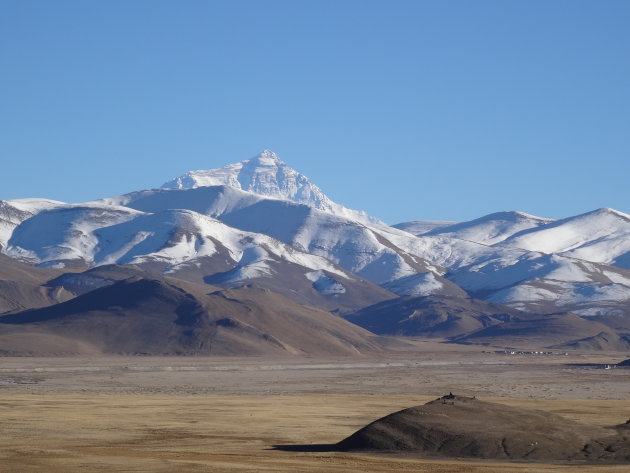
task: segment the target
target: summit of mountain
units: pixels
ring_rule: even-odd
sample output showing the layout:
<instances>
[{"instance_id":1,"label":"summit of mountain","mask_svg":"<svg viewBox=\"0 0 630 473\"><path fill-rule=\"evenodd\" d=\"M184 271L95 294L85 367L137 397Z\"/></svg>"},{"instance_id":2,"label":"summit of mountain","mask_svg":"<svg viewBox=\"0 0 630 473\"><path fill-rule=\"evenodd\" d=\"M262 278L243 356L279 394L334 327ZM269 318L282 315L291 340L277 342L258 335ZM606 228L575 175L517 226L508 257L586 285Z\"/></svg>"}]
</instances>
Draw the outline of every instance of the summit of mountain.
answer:
<instances>
[{"instance_id":1,"label":"summit of mountain","mask_svg":"<svg viewBox=\"0 0 630 473\"><path fill-rule=\"evenodd\" d=\"M275 198L304 204L322 211L344 216L363 221L378 221L362 212L349 209L332 201L307 177L289 166L283 161L271 150L266 149L251 159L228 165L218 169L190 171L163 184L160 188L167 189L193 189L201 187L218 186L227 186L246 191L269 198Z\"/></svg>"}]
</instances>

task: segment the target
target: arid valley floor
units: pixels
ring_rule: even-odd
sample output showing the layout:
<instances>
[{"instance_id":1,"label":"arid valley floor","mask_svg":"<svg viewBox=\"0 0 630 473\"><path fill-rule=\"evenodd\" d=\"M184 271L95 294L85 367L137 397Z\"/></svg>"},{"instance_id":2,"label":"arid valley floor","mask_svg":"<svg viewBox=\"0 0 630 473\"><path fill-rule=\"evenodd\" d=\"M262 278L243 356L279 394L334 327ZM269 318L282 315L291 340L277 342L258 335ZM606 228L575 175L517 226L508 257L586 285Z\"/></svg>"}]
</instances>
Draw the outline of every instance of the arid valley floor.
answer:
<instances>
[{"instance_id":1,"label":"arid valley floor","mask_svg":"<svg viewBox=\"0 0 630 473\"><path fill-rule=\"evenodd\" d=\"M630 418L630 369L602 369L606 365L627 358L623 353L571 352L567 355L507 355L486 348L417 341L416 348L380 357L324 359L193 358L189 357L0 358L0 471L4 473L39 472L388 472L401 471L428 472L625 472L629 466L606 466L442 460L319 451L292 451L281 446L331 444L339 441L371 421L402 408L422 404L450 391L510 405L547 410L575 420L598 425L621 424Z\"/></svg>"}]
</instances>

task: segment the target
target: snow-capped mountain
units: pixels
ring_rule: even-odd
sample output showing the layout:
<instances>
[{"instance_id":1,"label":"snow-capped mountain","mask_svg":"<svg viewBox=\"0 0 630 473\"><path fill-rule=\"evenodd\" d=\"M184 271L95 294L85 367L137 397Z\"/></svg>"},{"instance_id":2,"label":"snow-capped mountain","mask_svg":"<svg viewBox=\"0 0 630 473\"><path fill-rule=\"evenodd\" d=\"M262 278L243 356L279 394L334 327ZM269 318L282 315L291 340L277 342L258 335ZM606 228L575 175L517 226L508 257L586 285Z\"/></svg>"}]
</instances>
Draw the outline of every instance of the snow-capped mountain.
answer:
<instances>
[{"instance_id":1,"label":"snow-capped mountain","mask_svg":"<svg viewBox=\"0 0 630 473\"><path fill-rule=\"evenodd\" d=\"M322 211L363 221L378 221L363 212L349 209L332 201L314 184L307 177L288 166L273 152L267 149L263 151L251 159L228 165L218 169L190 171L181 176L169 181L161 186L165 189L191 189L202 187L223 185L268 197L291 201L304 204Z\"/></svg>"},{"instance_id":2,"label":"snow-capped mountain","mask_svg":"<svg viewBox=\"0 0 630 473\"><path fill-rule=\"evenodd\" d=\"M552 222L552 219L538 217L521 212L509 211L511 212L497 212L471 221L459 223L453 225L436 228L424 234L427 235L438 235L471 241L487 245L493 245L502 241L517 233L542 226Z\"/></svg>"},{"instance_id":3,"label":"snow-capped mountain","mask_svg":"<svg viewBox=\"0 0 630 473\"><path fill-rule=\"evenodd\" d=\"M621 307L630 301L630 271L615 267L554 254L545 254L530 252L523 254L517 261L507 264L497 259L461 268L450 273L447 277L476 296L492 302L498 302L518 308L535 312L547 312L560 309L574 311L586 315L613 313L619 313Z\"/></svg>"},{"instance_id":4,"label":"snow-capped mountain","mask_svg":"<svg viewBox=\"0 0 630 473\"><path fill-rule=\"evenodd\" d=\"M99 241L94 232L99 228L110 227L132 219L141 213L132 209L116 206L99 206L91 204L77 205L63 204L39 211L16 227L7 243L4 253L9 256L36 264L45 263L51 266L64 266L64 262L79 264L96 264L101 263L93 258L99 247Z\"/></svg>"},{"instance_id":5,"label":"snow-capped mountain","mask_svg":"<svg viewBox=\"0 0 630 473\"><path fill-rule=\"evenodd\" d=\"M229 287L255 281L263 287L273 287L277 292L302 293L296 300L327 305L326 300L319 300L317 295L336 297L329 307L353 307L356 299L376 297L377 301L394 296L387 291L372 285L321 256L302 251L265 234L248 232L227 225L220 221L192 210L166 208L148 212L101 202L74 204L57 204L45 207L15 227L3 251L6 255L32 264L60 268L77 268L114 264L133 264L178 277ZM4 208L13 210L12 201L4 201ZM186 192L196 192L211 188L205 188Z\"/></svg>"},{"instance_id":6,"label":"snow-capped mountain","mask_svg":"<svg viewBox=\"0 0 630 473\"><path fill-rule=\"evenodd\" d=\"M605 264L614 265L630 269L630 215L608 208L602 208L576 216L558 220L538 217L520 212L500 212L487 215L471 221L437 227L422 233L411 231L411 233L427 236L441 236L479 243L497 248L511 248L550 254L552 253ZM407 222L394 226L408 231L413 230L415 222Z\"/></svg>"},{"instance_id":7,"label":"snow-capped mountain","mask_svg":"<svg viewBox=\"0 0 630 473\"><path fill-rule=\"evenodd\" d=\"M630 274L622 268L630 268L630 219L628 215L611 209L600 209L585 214L560 220L545 219L518 212L502 212L488 215L475 220L434 229L424 233L417 239L426 245L433 238L442 238L424 251L419 248L405 249L449 270L443 275L473 295L491 302L498 302L534 312L547 312L555 310L572 310L583 315L616 314L625 312L625 307L630 301Z\"/></svg>"},{"instance_id":8,"label":"snow-capped mountain","mask_svg":"<svg viewBox=\"0 0 630 473\"><path fill-rule=\"evenodd\" d=\"M509 287L516 288L537 279L548 281L562 282L567 288L578 283L582 291L589 286L596 292L601 284L622 284L614 293L618 298L607 301L616 304L630 299L621 286L630 282L625 276L617 274L615 269L596 264L587 267L570 258L547 259L543 253L504 246L493 246L447 236L427 236L415 237L406 232L384 225L366 224L317 210L306 205L258 196L225 186L211 186L192 189L159 189L134 193L120 198L117 202L140 211L155 213L164 212L172 205L205 213L233 227L249 232L268 235L302 251L320 256L399 295L467 295L461 288L479 297L499 299L493 294ZM523 301L506 298L501 301L523 307ZM516 213L517 226L524 217ZM499 218L479 220L492 221L494 226ZM561 299L555 298L556 303L560 304Z\"/></svg>"},{"instance_id":9,"label":"snow-capped mountain","mask_svg":"<svg viewBox=\"0 0 630 473\"><path fill-rule=\"evenodd\" d=\"M503 241L500 246L519 248L547 253L560 253L564 255L596 262L615 265L630 269L630 215L608 208L602 208L584 214L560 220L541 226L516 233Z\"/></svg>"},{"instance_id":10,"label":"snow-capped mountain","mask_svg":"<svg viewBox=\"0 0 630 473\"><path fill-rule=\"evenodd\" d=\"M60 267L68 263L83 264L87 266L107 264L141 264L149 261L163 263L169 270L175 265L197 258L219 254L235 263L245 272L260 273L269 271L264 261L270 257L302 265L310 271L324 270L345 278L351 277L324 258L299 251L263 234L244 232L229 226L213 218L190 210L168 209L154 213L148 213L122 206L72 205L66 204L57 208L42 211L18 226L13 233L6 251L6 255L37 263ZM46 232L37 231L45 227Z\"/></svg>"},{"instance_id":11,"label":"snow-capped mountain","mask_svg":"<svg viewBox=\"0 0 630 473\"><path fill-rule=\"evenodd\" d=\"M556 221L517 212L497 212L469 222L410 222L391 227L358 211L351 210L331 201L307 178L287 165L268 149L252 159L209 171L192 171L157 188L80 204L69 204L42 199L0 200L0 244L2 253L25 262L47 266L84 267L111 264L131 264L209 284L228 286L258 281L270 288L296 296L305 291L315 291L319 296L342 300L351 292L370 298L369 291L382 300L397 295L475 297L536 311L551 311L559 308L579 311L583 314L614 313L630 302L630 263L630 216L608 208Z\"/></svg>"},{"instance_id":12,"label":"snow-capped mountain","mask_svg":"<svg viewBox=\"0 0 630 473\"><path fill-rule=\"evenodd\" d=\"M303 203L322 210L330 210L333 203L305 176L286 165L276 154L269 150L265 150L251 159L228 165L218 169L191 171L162 185L162 188L173 189L188 189L201 187L225 185L266 196Z\"/></svg>"}]
</instances>

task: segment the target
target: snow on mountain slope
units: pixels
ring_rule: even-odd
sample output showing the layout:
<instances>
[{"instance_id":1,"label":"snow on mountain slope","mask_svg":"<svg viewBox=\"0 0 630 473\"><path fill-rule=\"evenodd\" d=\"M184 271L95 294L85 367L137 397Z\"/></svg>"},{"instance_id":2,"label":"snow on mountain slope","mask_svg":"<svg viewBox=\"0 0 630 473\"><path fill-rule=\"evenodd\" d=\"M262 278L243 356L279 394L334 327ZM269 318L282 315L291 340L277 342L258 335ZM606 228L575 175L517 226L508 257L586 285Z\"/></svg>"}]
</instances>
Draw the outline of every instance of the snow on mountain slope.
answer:
<instances>
[{"instance_id":1,"label":"snow on mountain slope","mask_svg":"<svg viewBox=\"0 0 630 473\"><path fill-rule=\"evenodd\" d=\"M397 247L410 254L428 261L432 264L451 270L470 265L490 261L498 261L503 265L507 265L518 260L527 251L511 248L497 248L469 241L446 237L436 236L425 236L413 237L408 233L391 227L379 226L372 226L372 228Z\"/></svg>"},{"instance_id":2,"label":"snow on mountain slope","mask_svg":"<svg viewBox=\"0 0 630 473\"><path fill-rule=\"evenodd\" d=\"M573 283L551 280L531 280L513 287L503 289L486 298L487 301L505 304L515 308L536 313L547 313L559 310L571 311L583 316L595 316L608 315L619 316L628 315L628 305L630 301L630 288L624 284L590 282L586 283Z\"/></svg>"},{"instance_id":3,"label":"snow on mountain slope","mask_svg":"<svg viewBox=\"0 0 630 473\"><path fill-rule=\"evenodd\" d=\"M472 292L481 291L492 291L536 279L583 283L594 282L606 284L617 283L627 285L630 289L630 271L622 269L559 255L548 255L531 252L525 254L515 263L503 266L494 261L485 262L481 264L462 268L448 276L451 280Z\"/></svg>"},{"instance_id":4,"label":"snow on mountain slope","mask_svg":"<svg viewBox=\"0 0 630 473\"><path fill-rule=\"evenodd\" d=\"M384 225L369 225L341 216L318 210L310 206L283 200L265 198L227 186L214 186L180 190L162 189L130 194L110 202L123 203L132 208L147 212L157 212L172 208L188 208L212 216L233 227L246 231L268 235L303 251L323 257L364 278L379 284L433 269L426 261L405 252L387 239L387 231L381 230L391 228ZM390 229L402 239L415 240L414 236L400 230Z\"/></svg>"},{"instance_id":5,"label":"snow on mountain slope","mask_svg":"<svg viewBox=\"0 0 630 473\"><path fill-rule=\"evenodd\" d=\"M20 199L16 199L1 201L8 204L14 208L22 212L28 213L32 215L41 211L66 205L64 202L41 198L24 198Z\"/></svg>"},{"instance_id":6,"label":"snow on mountain slope","mask_svg":"<svg viewBox=\"0 0 630 473\"><path fill-rule=\"evenodd\" d=\"M449 269L445 277L477 296L489 301L498 302L533 311L576 310L583 314L617 313L623 305L630 302L630 273L619 268L600 263L625 264L630 263L630 220L626 214L608 209L601 209L579 216L557 221L551 221L516 212L493 214L476 220L429 232L418 239L427 245L433 234L454 237L452 241L433 241L433 246L425 249L425 253L417 246L413 249L401 245L404 249ZM490 245L484 249L474 246L462 247L462 240L472 240ZM531 227L516 231L522 226Z\"/></svg>"},{"instance_id":7,"label":"snow on mountain slope","mask_svg":"<svg viewBox=\"0 0 630 473\"><path fill-rule=\"evenodd\" d=\"M8 256L34 263L47 263L62 267L67 263L72 261L84 264L93 264L93 256L99 242L94 233L96 229L129 220L141 213L125 207L105 206L99 206L88 204L81 204L74 206L66 204L60 206L41 211L26 220L14 229L4 252Z\"/></svg>"},{"instance_id":8,"label":"snow on mountain slope","mask_svg":"<svg viewBox=\"0 0 630 473\"><path fill-rule=\"evenodd\" d=\"M529 252L511 248L495 248L472 242L443 237L416 237L404 231L383 225L374 224L370 225L335 216L296 204L271 200L262 200L249 206L239 206L237 210L216 217L232 226L254 232L270 235L305 251L322 256L359 275L400 295L437 294L463 293L457 286L441 277L447 270L490 261L505 266L512 264Z\"/></svg>"},{"instance_id":9,"label":"snow on mountain slope","mask_svg":"<svg viewBox=\"0 0 630 473\"><path fill-rule=\"evenodd\" d=\"M269 199L228 186L213 186L179 190L171 189L159 189L136 192L116 198L105 199L101 202L108 204L121 204L144 212L155 213L173 209L187 209L222 220L231 225L244 230L261 227L264 231L258 231L286 242L290 241L301 221L313 209L309 206L276 199ZM224 219L228 215L241 215L243 225L233 224Z\"/></svg>"},{"instance_id":10,"label":"snow on mountain slope","mask_svg":"<svg viewBox=\"0 0 630 473\"><path fill-rule=\"evenodd\" d=\"M0 200L0 248L6 248L7 243L16 227L26 220L40 211L66 205L61 202L45 199L15 199L13 200Z\"/></svg>"},{"instance_id":11,"label":"snow on mountain slope","mask_svg":"<svg viewBox=\"0 0 630 473\"><path fill-rule=\"evenodd\" d=\"M269 235L304 251L321 256L370 281L380 284L431 269L425 261L407 254L383 238L371 227L358 222L301 205L282 201L264 200L250 206L217 217L229 225L249 231Z\"/></svg>"},{"instance_id":12,"label":"snow on mountain slope","mask_svg":"<svg viewBox=\"0 0 630 473\"><path fill-rule=\"evenodd\" d=\"M215 238L222 240L221 247L231 246L233 235L225 231L220 223L215 226L209 217L205 223L194 211L169 210L153 214L140 214L134 219L101 228L94 232L99 243L93 256L93 264L137 264L153 262L171 265L199 257L210 256L219 251Z\"/></svg>"},{"instance_id":13,"label":"snow on mountain slope","mask_svg":"<svg viewBox=\"0 0 630 473\"><path fill-rule=\"evenodd\" d=\"M425 273L432 270L439 271L426 261L404 251L382 236L380 232L373 227L339 217L329 215L312 209L301 221L291 239L291 244L314 254L318 254L363 277L378 284L382 284L419 273ZM235 220L234 215L226 216L225 221L229 223Z\"/></svg>"},{"instance_id":14,"label":"snow on mountain slope","mask_svg":"<svg viewBox=\"0 0 630 473\"><path fill-rule=\"evenodd\" d=\"M235 188L227 186L213 186L181 190L171 189L156 189L133 192L125 195L97 200L94 204L124 206L145 212L152 213L175 209L185 209L209 216L215 217L250 206L266 198Z\"/></svg>"},{"instance_id":15,"label":"snow on mountain slope","mask_svg":"<svg viewBox=\"0 0 630 473\"><path fill-rule=\"evenodd\" d=\"M519 309L537 312L551 312L559 310L571 310L586 315L617 313L630 302L630 271L619 268L558 255L551 255L532 252L523 254L517 263L502 265L495 260L462 268L448 275L449 279L466 289L472 294L487 301L503 303Z\"/></svg>"},{"instance_id":16,"label":"snow on mountain slope","mask_svg":"<svg viewBox=\"0 0 630 473\"><path fill-rule=\"evenodd\" d=\"M615 266L626 269L630 269L630 231L618 232L597 239L572 250L560 253L566 256L573 257L590 261L595 261Z\"/></svg>"},{"instance_id":17,"label":"snow on mountain slope","mask_svg":"<svg viewBox=\"0 0 630 473\"><path fill-rule=\"evenodd\" d=\"M378 221L363 212L348 209L332 201L314 184L307 177L286 165L276 154L269 150L265 150L253 158L221 168L209 170L190 171L179 177L165 183L161 188L170 189L191 189L210 186L227 186L261 195L270 198L282 199L304 204L323 211L361 221Z\"/></svg>"},{"instance_id":18,"label":"snow on mountain slope","mask_svg":"<svg viewBox=\"0 0 630 473\"><path fill-rule=\"evenodd\" d=\"M306 205L275 199L269 199L226 186L214 186L189 189L159 189L133 193L109 201L113 203L123 204L140 211L155 213L172 208L186 208L212 216L233 227L246 231L268 235L306 252L321 256L362 277L378 284L390 284L397 294L413 294L424 293L432 288L439 294L453 293L456 289L453 284L439 277L449 268L453 269L485 261L500 261L503 266L516 262L526 252L519 249L491 247L477 243L445 237L415 237L407 232L380 224L367 224L318 210ZM432 272L436 278L414 275Z\"/></svg>"},{"instance_id":19,"label":"snow on mountain slope","mask_svg":"<svg viewBox=\"0 0 630 473\"><path fill-rule=\"evenodd\" d=\"M543 226L522 231L513 235L502 242L497 246L514 247L548 253L564 253L568 255L603 263L611 263L630 251L630 246L627 242L630 238L630 215L609 208L602 208L587 213L553 222Z\"/></svg>"},{"instance_id":20,"label":"snow on mountain slope","mask_svg":"<svg viewBox=\"0 0 630 473\"><path fill-rule=\"evenodd\" d=\"M453 297L467 297L467 293L454 283L432 272L427 272L404 277L384 284L383 287L398 295L405 296L424 296L437 295Z\"/></svg>"},{"instance_id":21,"label":"snow on mountain slope","mask_svg":"<svg viewBox=\"0 0 630 473\"><path fill-rule=\"evenodd\" d=\"M402 222L391 226L393 227L402 230L417 236L423 235L431 231L454 225L460 222L452 221L430 220L420 220L422 221L418 221Z\"/></svg>"},{"instance_id":22,"label":"snow on mountain slope","mask_svg":"<svg viewBox=\"0 0 630 473\"><path fill-rule=\"evenodd\" d=\"M104 206L88 206L82 204L75 206L67 205L61 208L43 211L26 221L14 231L7 250L7 255L40 263L62 264L74 260L89 265L159 262L168 265L174 265L200 257L211 256L221 250L235 263L243 267L259 263L268 256L302 266L310 270L323 270L342 277L350 276L323 258L296 250L268 236L240 231L210 217L188 210L167 210L150 214L126 207ZM46 232L36 231L46 227Z\"/></svg>"},{"instance_id":23,"label":"snow on mountain slope","mask_svg":"<svg viewBox=\"0 0 630 473\"><path fill-rule=\"evenodd\" d=\"M488 245L492 245L502 241L516 233L553 222L553 220L534 216L522 212L510 211L490 214L472 221L457 223L453 225L436 228L427 232L425 236L433 236L437 235L466 240Z\"/></svg>"}]
</instances>

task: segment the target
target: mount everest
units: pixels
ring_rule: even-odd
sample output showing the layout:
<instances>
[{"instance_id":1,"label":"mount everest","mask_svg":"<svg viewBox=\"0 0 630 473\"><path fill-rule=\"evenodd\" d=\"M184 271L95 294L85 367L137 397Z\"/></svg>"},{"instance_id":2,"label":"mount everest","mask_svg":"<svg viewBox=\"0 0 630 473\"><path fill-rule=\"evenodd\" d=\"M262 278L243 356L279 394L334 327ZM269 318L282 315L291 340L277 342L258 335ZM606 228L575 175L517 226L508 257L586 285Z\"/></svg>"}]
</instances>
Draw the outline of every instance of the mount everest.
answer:
<instances>
[{"instance_id":1,"label":"mount everest","mask_svg":"<svg viewBox=\"0 0 630 473\"><path fill-rule=\"evenodd\" d=\"M498 212L467 222L406 222L391 227L362 212L349 209L330 200L315 184L266 149L254 158L217 169L188 172L156 188L79 204L70 204L44 199L0 200L0 245L2 254L20 262L65 273L67 279L99 280L95 287L114 283L93 274L98 267L128 265L149 273L202 285L228 289L253 283L302 304L348 313L398 297L420 297L471 298L541 315L567 311L629 327L630 275L630 215L609 208L555 221L518 212ZM15 311L20 303L4 305Z\"/></svg>"}]
</instances>

